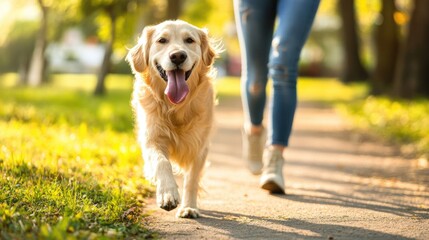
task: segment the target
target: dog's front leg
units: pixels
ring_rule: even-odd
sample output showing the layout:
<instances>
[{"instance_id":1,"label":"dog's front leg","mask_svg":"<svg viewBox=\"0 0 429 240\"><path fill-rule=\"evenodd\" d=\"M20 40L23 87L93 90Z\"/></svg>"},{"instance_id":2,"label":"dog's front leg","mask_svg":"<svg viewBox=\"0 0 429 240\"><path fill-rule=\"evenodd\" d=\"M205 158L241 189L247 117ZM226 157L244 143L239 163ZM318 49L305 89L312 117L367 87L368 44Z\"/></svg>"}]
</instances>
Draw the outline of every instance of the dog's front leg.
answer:
<instances>
[{"instance_id":1,"label":"dog's front leg","mask_svg":"<svg viewBox=\"0 0 429 240\"><path fill-rule=\"evenodd\" d=\"M206 149L199 158L195 161L190 169L185 173L184 182L184 186L182 200L182 205L179 209L177 213L177 217L188 218L198 218L200 215L199 211L197 208L197 200L199 187L199 183L207 155L208 150Z\"/></svg>"},{"instance_id":2,"label":"dog's front leg","mask_svg":"<svg viewBox=\"0 0 429 240\"><path fill-rule=\"evenodd\" d=\"M144 152L144 157L147 162L152 165L152 170L155 173L154 178L157 188L156 193L157 205L161 208L168 211L175 209L179 205L180 199L178 191L178 187L173 175L172 166L170 162L167 157L167 154L161 151L151 148L153 149L147 149Z\"/></svg>"}]
</instances>

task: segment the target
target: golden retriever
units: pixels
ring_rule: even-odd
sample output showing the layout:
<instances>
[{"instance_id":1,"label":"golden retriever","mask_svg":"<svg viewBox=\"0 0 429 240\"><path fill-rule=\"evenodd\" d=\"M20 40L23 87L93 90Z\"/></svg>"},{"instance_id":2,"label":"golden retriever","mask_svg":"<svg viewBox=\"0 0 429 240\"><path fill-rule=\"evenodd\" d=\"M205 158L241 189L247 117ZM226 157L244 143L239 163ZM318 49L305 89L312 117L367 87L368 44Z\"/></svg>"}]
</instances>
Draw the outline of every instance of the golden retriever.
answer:
<instances>
[{"instance_id":1,"label":"golden retriever","mask_svg":"<svg viewBox=\"0 0 429 240\"><path fill-rule=\"evenodd\" d=\"M211 80L214 74L213 63L217 53L216 49L211 45L206 31L179 20L166 21L157 25L145 27L137 45L130 49L127 58L135 77L132 101L132 106L135 114L138 139L145 162L145 176L157 185L156 194L156 200L159 207L168 211L176 208L180 202L178 188L173 173L171 162L175 163L184 175L183 197L176 217L197 218L200 214L197 208L197 198L200 179L208 152L209 138L213 121L214 93Z\"/></svg>"}]
</instances>

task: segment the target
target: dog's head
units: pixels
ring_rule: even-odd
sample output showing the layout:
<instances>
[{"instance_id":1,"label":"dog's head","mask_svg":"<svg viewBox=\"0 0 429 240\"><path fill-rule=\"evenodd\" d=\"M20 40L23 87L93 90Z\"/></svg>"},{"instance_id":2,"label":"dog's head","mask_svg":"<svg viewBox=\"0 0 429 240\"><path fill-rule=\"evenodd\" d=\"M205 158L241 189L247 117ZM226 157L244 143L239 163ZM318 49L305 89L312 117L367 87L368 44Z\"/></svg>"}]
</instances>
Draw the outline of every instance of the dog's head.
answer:
<instances>
[{"instance_id":1,"label":"dog's head","mask_svg":"<svg viewBox=\"0 0 429 240\"><path fill-rule=\"evenodd\" d=\"M178 104L185 100L192 87L197 85L201 74L206 74L210 69L216 56L216 52L210 44L207 32L180 20L174 21L166 21L158 25L145 27L137 45L132 48L128 53L127 60L130 64L132 69L135 74L142 74L146 72L150 77L149 82L154 88L161 88L171 103Z\"/></svg>"}]
</instances>

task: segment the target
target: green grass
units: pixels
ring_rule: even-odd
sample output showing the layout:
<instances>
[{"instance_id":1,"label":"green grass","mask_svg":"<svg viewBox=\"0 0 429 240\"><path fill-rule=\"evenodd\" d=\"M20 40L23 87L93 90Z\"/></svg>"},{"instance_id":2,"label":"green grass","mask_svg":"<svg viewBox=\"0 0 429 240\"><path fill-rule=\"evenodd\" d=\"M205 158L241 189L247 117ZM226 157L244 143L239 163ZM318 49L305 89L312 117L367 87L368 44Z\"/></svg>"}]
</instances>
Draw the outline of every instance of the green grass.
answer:
<instances>
[{"instance_id":1,"label":"green grass","mask_svg":"<svg viewBox=\"0 0 429 240\"><path fill-rule=\"evenodd\" d=\"M355 83L346 85L334 78L326 78L322 79L318 78L300 78L298 81L298 87L297 85L298 95L299 101L315 102L327 104L336 104L354 101L362 98L366 96L368 91L367 85L360 83Z\"/></svg>"},{"instance_id":2,"label":"green grass","mask_svg":"<svg viewBox=\"0 0 429 240\"><path fill-rule=\"evenodd\" d=\"M368 88L365 84L359 83L360 84L345 85L334 78L307 78L303 77L298 79L298 85L297 89L298 93L298 97L300 101L315 102L329 104L351 101L355 99L362 98L366 95ZM240 79L236 77L225 77L215 82L216 89L220 96L220 98L225 97L229 97L240 96ZM268 93L271 93L271 85L268 88Z\"/></svg>"},{"instance_id":3,"label":"green grass","mask_svg":"<svg viewBox=\"0 0 429 240\"><path fill-rule=\"evenodd\" d=\"M393 100L383 97L370 97L346 105L344 104L337 107L354 123L355 128L390 141L403 147L400 149L407 154L421 156L427 159L429 158L429 99L418 99L410 101L404 100Z\"/></svg>"},{"instance_id":4,"label":"green grass","mask_svg":"<svg viewBox=\"0 0 429 240\"><path fill-rule=\"evenodd\" d=\"M43 123L45 125L53 124L55 125L64 122L68 125L75 126L85 122L91 129L95 128L102 129L112 129L118 131L129 131L133 130L131 109L129 103L132 80L131 76L112 75L107 80L107 86L109 93L107 96L98 98L91 95L91 91L95 81L95 77L90 75L53 75L51 84L34 89L35 88L3 87L0 91L1 97L0 118L7 120L15 119L23 122L30 121ZM7 74L6 79L10 79L10 74Z\"/></svg>"},{"instance_id":5,"label":"green grass","mask_svg":"<svg viewBox=\"0 0 429 240\"><path fill-rule=\"evenodd\" d=\"M112 76L107 80L109 92L106 97L93 97L90 90L95 82L94 76L66 75L54 76L51 85L35 88L12 87L14 78L11 74L0 76L0 238L5 239L50 239L88 239L147 238L153 235L144 228L144 216L143 201L150 193L149 183L142 176L142 162L133 132L132 115L129 103L132 77Z\"/></svg>"}]
</instances>

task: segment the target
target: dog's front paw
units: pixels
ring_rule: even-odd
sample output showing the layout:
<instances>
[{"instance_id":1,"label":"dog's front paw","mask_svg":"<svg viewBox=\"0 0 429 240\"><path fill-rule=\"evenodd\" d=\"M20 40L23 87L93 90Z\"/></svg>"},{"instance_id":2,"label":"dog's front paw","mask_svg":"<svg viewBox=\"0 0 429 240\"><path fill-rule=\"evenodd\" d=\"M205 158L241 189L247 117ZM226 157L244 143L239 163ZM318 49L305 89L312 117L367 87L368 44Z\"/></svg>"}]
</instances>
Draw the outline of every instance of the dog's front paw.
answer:
<instances>
[{"instance_id":1,"label":"dog's front paw","mask_svg":"<svg viewBox=\"0 0 429 240\"><path fill-rule=\"evenodd\" d=\"M157 193L157 203L159 207L167 211L170 211L176 208L178 205L180 201L179 200L179 194L177 188L171 188L167 190L158 190Z\"/></svg>"},{"instance_id":2,"label":"dog's front paw","mask_svg":"<svg viewBox=\"0 0 429 240\"><path fill-rule=\"evenodd\" d=\"M176 217L183 218L197 218L201 215L200 214L199 210L195 208L185 207L181 207L177 212Z\"/></svg>"}]
</instances>

